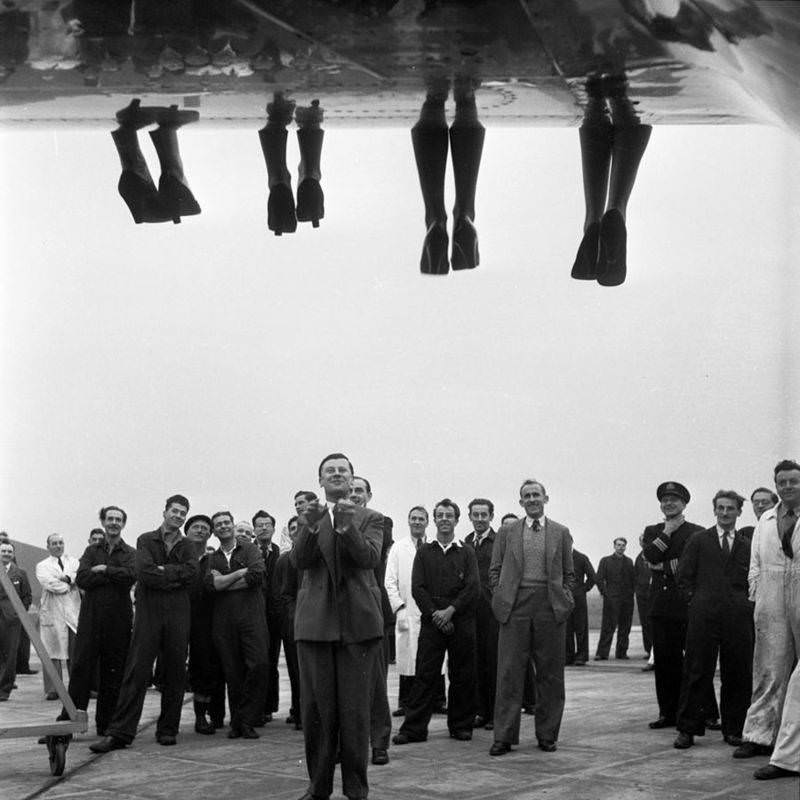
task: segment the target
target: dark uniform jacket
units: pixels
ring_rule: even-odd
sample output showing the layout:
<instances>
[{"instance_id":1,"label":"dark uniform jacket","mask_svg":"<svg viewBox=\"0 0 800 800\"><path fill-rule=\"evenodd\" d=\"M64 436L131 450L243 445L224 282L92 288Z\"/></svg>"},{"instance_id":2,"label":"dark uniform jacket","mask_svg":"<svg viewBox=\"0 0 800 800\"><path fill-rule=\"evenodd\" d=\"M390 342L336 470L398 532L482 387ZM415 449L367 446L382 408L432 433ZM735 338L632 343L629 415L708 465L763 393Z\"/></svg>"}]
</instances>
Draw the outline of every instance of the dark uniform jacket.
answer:
<instances>
[{"instance_id":1,"label":"dark uniform jacket","mask_svg":"<svg viewBox=\"0 0 800 800\"><path fill-rule=\"evenodd\" d=\"M574 571L575 576L574 581L573 594L575 598L584 597L596 585L597 581L596 574L588 557L584 554L578 551L573 548L572 552Z\"/></svg>"},{"instance_id":2,"label":"dark uniform jacket","mask_svg":"<svg viewBox=\"0 0 800 800\"><path fill-rule=\"evenodd\" d=\"M679 560L688 541L695 532L702 530L701 526L686 521L669 536L665 535L663 522L645 528L643 535L643 555L648 562L657 567L652 569L650 603L650 616L680 620L687 618L687 604L683 593L679 590L676 578Z\"/></svg>"},{"instance_id":3,"label":"dark uniform jacket","mask_svg":"<svg viewBox=\"0 0 800 800\"><path fill-rule=\"evenodd\" d=\"M177 592L188 593L198 574L198 562L193 545L184 536L180 537L168 554L160 528L154 531L141 534L137 539L135 564L137 581L136 588L136 597L137 603L144 599L153 599ZM163 571L157 568L163 566Z\"/></svg>"},{"instance_id":4,"label":"dark uniform jacket","mask_svg":"<svg viewBox=\"0 0 800 800\"><path fill-rule=\"evenodd\" d=\"M132 612L130 590L136 579L135 568L136 550L120 539L113 549L109 552L108 545L104 542L88 546L81 557L76 577L76 585L85 592L81 605L79 624L88 624L88 617L96 615L121 614L127 615L129 622ZM101 572L93 572L91 567L106 564L106 570Z\"/></svg>"},{"instance_id":5,"label":"dark uniform jacket","mask_svg":"<svg viewBox=\"0 0 800 800\"><path fill-rule=\"evenodd\" d=\"M369 509L356 507L351 525L341 533L335 533L330 517L327 513L314 525L309 525L301 515L295 543L290 556L291 563L302 572L295 609L295 641L356 643L384 637L384 624L381 606L381 594L374 572L380 561L384 537L383 515Z\"/></svg>"},{"instance_id":6,"label":"dark uniform jacket","mask_svg":"<svg viewBox=\"0 0 800 800\"><path fill-rule=\"evenodd\" d=\"M716 527L694 533L685 547L679 564L678 577L679 585L690 606L690 617L696 614L709 614L724 608L740 610L748 615L752 613L752 605L748 599L748 577L751 542L737 531L732 537L730 555L724 559Z\"/></svg>"},{"instance_id":7,"label":"dark uniform jacket","mask_svg":"<svg viewBox=\"0 0 800 800\"><path fill-rule=\"evenodd\" d=\"M420 547L415 556L412 569L412 595L420 611L422 622L430 621L433 611L444 609L451 605L455 608L454 620L458 617L474 614L480 591L477 563L474 549L454 541L445 554L437 540Z\"/></svg>"}]
</instances>

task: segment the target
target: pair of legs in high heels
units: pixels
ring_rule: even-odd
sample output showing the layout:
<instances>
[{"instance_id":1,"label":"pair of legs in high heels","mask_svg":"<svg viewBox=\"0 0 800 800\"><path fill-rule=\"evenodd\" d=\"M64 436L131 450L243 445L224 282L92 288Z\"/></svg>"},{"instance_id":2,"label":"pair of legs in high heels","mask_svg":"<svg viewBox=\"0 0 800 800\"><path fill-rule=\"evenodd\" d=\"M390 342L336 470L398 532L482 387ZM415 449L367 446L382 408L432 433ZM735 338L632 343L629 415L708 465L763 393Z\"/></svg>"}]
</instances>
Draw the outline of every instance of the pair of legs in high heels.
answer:
<instances>
[{"instance_id":1,"label":"pair of legs in high heels","mask_svg":"<svg viewBox=\"0 0 800 800\"><path fill-rule=\"evenodd\" d=\"M614 75L605 77L589 77L586 87L588 97L584 120L579 132L582 164L585 205L584 235L571 272L573 279L594 280L605 286L615 286L624 282L626 275L626 210L640 163L651 134L651 126L641 124L632 104L627 97L627 83L624 76Z\"/></svg>"},{"instance_id":2,"label":"pair of legs in high heels","mask_svg":"<svg viewBox=\"0 0 800 800\"><path fill-rule=\"evenodd\" d=\"M195 111L180 109L176 106L164 107L141 107L139 99L134 99L128 107L118 112L116 116L119 128L111 133L123 168L117 187L137 224L171 221L178 224L183 216L200 214L201 210L186 181L177 138L177 130L185 124L197 121L199 114ZM152 178L138 141L138 130L155 124L159 126L149 133L160 162L161 174L157 189Z\"/></svg>"},{"instance_id":3,"label":"pair of legs in high heels","mask_svg":"<svg viewBox=\"0 0 800 800\"><path fill-rule=\"evenodd\" d=\"M258 132L267 169L269 190L268 207L268 228L278 236L296 231L298 221L310 221L315 229L324 215L324 196L321 186L321 154L324 132L321 128L324 113L315 99L309 107L295 107L295 102L287 98L281 93L275 93L273 101L267 105L267 124ZM291 175L287 166L286 153L288 133L287 128L293 117L298 125L297 135L300 157L296 207L291 186Z\"/></svg>"},{"instance_id":4,"label":"pair of legs in high heels","mask_svg":"<svg viewBox=\"0 0 800 800\"><path fill-rule=\"evenodd\" d=\"M421 260L421 272L425 274L447 274L451 264L454 270L475 268L479 262L478 237L474 224L476 187L486 129L478 121L474 92L478 81L470 77L458 76L454 80L455 118L448 131L445 112L445 102L449 93L450 81L446 78L437 77L428 81L427 93L419 118L411 132L415 158L425 210L426 233ZM448 145L452 156L455 190L452 254L448 261L447 214L445 210L444 190Z\"/></svg>"}]
</instances>

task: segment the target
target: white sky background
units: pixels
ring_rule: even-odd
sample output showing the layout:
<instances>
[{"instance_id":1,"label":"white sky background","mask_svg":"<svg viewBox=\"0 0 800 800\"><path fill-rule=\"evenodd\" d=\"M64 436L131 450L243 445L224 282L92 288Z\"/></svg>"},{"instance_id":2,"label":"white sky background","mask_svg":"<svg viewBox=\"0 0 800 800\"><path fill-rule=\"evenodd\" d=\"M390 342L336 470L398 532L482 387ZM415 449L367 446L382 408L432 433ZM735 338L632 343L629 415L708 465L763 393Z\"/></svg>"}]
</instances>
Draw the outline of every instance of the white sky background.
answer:
<instances>
[{"instance_id":1,"label":"white sky background","mask_svg":"<svg viewBox=\"0 0 800 800\"><path fill-rule=\"evenodd\" d=\"M285 523L297 488L317 488L316 467L324 453L343 449L374 485L373 506L395 517L397 535L405 533L407 508L449 496L463 506L476 494L494 499L498 515L517 510L518 484L528 475L544 481L551 499L547 513L570 527L577 545L596 562L616 535L628 535L632 555L643 526L660 519L654 487L665 479L682 480L696 497L686 514L694 522L712 524L710 498L719 487L746 492L771 481L773 464L783 456L799 457L797 324L800 188L800 142L775 129L750 127L660 127L654 131L629 208L629 279L614 290L568 277L581 234L583 207L577 130L560 128L488 129L477 201L482 263L476 271L436 278L419 275L423 212L408 130L328 130L322 159L327 214L317 231L304 224L294 236L273 237L266 227L266 173L255 132L194 127L180 133L187 176L204 212L178 225L135 225L115 188L120 167L108 131L8 131L0 133L3 198L0 526L17 539L42 546L48 532L64 533L69 551L80 555L101 504L121 504L129 513L127 541L159 524L165 496L180 490L200 513L229 507L239 520L263 506ZM157 178L154 153L145 134L142 144ZM290 136L290 165L297 163L296 141ZM471 530L464 515L456 534ZM754 521L748 504L741 524Z\"/></svg>"}]
</instances>

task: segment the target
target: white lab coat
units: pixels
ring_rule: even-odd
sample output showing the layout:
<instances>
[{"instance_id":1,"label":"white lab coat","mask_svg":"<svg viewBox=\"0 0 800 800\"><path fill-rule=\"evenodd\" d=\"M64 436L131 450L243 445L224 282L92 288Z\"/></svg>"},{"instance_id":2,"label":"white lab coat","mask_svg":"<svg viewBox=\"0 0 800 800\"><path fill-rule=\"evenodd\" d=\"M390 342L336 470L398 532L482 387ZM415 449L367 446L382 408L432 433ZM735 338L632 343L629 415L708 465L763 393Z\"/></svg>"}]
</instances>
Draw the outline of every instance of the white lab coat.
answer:
<instances>
[{"instance_id":1,"label":"white lab coat","mask_svg":"<svg viewBox=\"0 0 800 800\"><path fill-rule=\"evenodd\" d=\"M800 653L800 520L795 525L792 537L793 559L789 559L783 552L777 526L777 507L764 512L753 533L749 577L750 599L755 602L754 618L756 631L753 670L753 694L744 727L743 738L747 741L767 745L776 744L770 763L794 771L800 771L800 665L793 667Z\"/></svg>"},{"instance_id":2,"label":"white lab coat","mask_svg":"<svg viewBox=\"0 0 800 800\"><path fill-rule=\"evenodd\" d=\"M63 571L59 566L56 557L49 556L35 566L35 575L42 588L39 613L40 627L40 634L44 645L52 659L68 660L69 656L68 651L68 630L77 631L81 599L75 580L80 561L72 556L62 555ZM68 584L58 578L64 575L69 576L72 582Z\"/></svg>"},{"instance_id":3,"label":"white lab coat","mask_svg":"<svg viewBox=\"0 0 800 800\"><path fill-rule=\"evenodd\" d=\"M384 583L392 609L396 616L395 636L396 640L396 664L399 675L410 676L415 675L415 665L420 626L420 611L412 596L411 581L412 569L417 547L409 536L395 542L388 553ZM398 610L405 603L405 608Z\"/></svg>"}]
</instances>

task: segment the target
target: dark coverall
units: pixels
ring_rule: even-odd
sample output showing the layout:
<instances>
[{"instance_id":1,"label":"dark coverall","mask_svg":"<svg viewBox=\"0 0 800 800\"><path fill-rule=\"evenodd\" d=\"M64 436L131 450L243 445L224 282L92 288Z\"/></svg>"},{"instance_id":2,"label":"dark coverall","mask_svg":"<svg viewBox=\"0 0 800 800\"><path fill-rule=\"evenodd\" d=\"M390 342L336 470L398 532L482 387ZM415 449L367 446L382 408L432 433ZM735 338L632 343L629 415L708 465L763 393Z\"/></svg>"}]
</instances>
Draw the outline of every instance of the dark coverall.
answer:
<instances>
[{"instance_id":1,"label":"dark coverall","mask_svg":"<svg viewBox=\"0 0 800 800\"><path fill-rule=\"evenodd\" d=\"M214 595L207 591L204 580L208 570L208 558L205 554L200 558L198 575L190 591L190 637L188 670L189 684L196 698L209 703L209 715L215 727L222 727L225 714L225 686L221 662L213 642L212 628L214 601Z\"/></svg>"},{"instance_id":2,"label":"dark coverall","mask_svg":"<svg viewBox=\"0 0 800 800\"><path fill-rule=\"evenodd\" d=\"M588 557L573 548L573 560L575 575L575 586L573 590L575 606L567 621L566 632L566 664L573 664L577 661L587 662L589 657L589 645L588 612L586 596L596 583L596 577L594 569Z\"/></svg>"},{"instance_id":3,"label":"dark coverall","mask_svg":"<svg viewBox=\"0 0 800 800\"><path fill-rule=\"evenodd\" d=\"M289 717L296 725L300 725L300 688L299 667L297 653L297 647L294 637L294 622L296 599L299 584L298 579L298 571L292 564L290 558L290 550L279 556L273 577L274 586L278 590L277 603L281 616L281 636L291 688L291 703L289 713Z\"/></svg>"},{"instance_id":4,"label":"dark coverall","mask_svg":"<svg viewBox=\"0 0 800 800\"><path fill-rule=\"evenodd\" d=\"M129 652L117 707L106 734L130 743L135 737L148 685L151 679L154 661L159 657L163 671L161 709L156 728L156 737L178 733L186 681L186 660L190 629L190 590L199 570L194 545L181 536L168 552L160 529L139 535L136 548L136 610Z\"/></svg>"},{"instance_id":5,"label":"dark coverall","mask_svg":"<svg viewBox=\"0 0 800 800\"><path fill-rule=\"evenodd\" d=\"M69 694L78 709L86 710L95 681L95 676L99 674L98 694L95 712L96 729L99 735L104 735L118 702L131 635L133 613L130 590L136 579L135 570L136 550L121 539L111 551L105 542L88 546L81 557L75 583L84 593L81 604L78 626L70 672ZM92 572L92 566L106 564L106 571Z\"/></svg>"},{"instance_id":6,"label":"dark coverall","mask_svg":"<svg viewBox=\"0 0 800 800\"><path fill-rule=\"evenodd\" d=\"M259 547L249 542L235 544L229 563L221 548L208 556L208 572L205 579L208 590L214 592L214 606L212 627L214 644L221 661L227 687L232 731L240 730L243 725L253 727L259 724L263 711L267 686L268 664L268 648L263 589L265 566ZM212 569L224 575L246 567L248 571L244 577L247 589L214 591Z\"/></svg>"}]
</instances>

